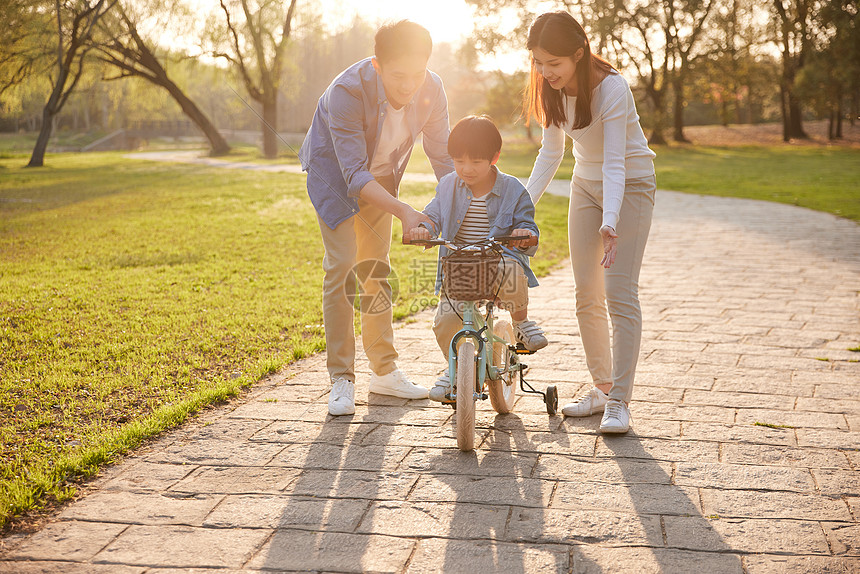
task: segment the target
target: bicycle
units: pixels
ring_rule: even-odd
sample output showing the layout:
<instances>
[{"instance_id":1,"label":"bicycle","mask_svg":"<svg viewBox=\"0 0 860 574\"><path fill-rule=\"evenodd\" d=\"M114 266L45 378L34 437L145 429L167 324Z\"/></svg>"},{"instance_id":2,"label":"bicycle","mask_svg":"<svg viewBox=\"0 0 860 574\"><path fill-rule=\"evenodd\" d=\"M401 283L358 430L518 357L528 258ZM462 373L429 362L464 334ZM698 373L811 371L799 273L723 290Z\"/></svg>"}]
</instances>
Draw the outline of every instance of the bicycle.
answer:
<instances>
[{"instance_id":1,"label":"bicycle","mask_svg":"<svg viewBox=\"0 0 860 574\"><path fill-rule=\"evenodd\" d=\"M558 408L558 393L555 385L549 385L544 393L535 389L522 376L529 367L518 357L534 353L516 341L511 323L505 320L496 321L493 312L502 281L497 281L503 245L516 241L525 241L527 245L535 245L538 238L508 235L488 238L474 243L462 245L440 239L404 241L404 244L447 247L451 253L442 258L443 295L462 304L462 317L463 328L453 336L449 349L449 387L445 400L456 410L457 443L460 451L474 451L476 401L489 398L493 409L500 414L511 413L516 397L517 378L522 392L542 396L548 414L555 415ZM486 300L486 316L482 315L478 306Z\"/></svg>"}]
</instances>

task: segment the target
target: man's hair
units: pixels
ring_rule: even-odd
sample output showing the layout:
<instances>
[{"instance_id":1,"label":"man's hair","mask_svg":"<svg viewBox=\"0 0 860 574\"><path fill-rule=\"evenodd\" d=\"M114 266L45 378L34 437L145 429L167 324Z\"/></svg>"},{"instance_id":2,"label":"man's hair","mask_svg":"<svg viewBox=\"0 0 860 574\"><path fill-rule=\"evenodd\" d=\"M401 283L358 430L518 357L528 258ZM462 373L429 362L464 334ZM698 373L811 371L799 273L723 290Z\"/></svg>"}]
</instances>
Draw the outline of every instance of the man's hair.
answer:
<instances>
[{"instance_id":1,"label":"man's hair","mask_svg":"<svg viewBox=\"0 0 860 574\"><path fill-rule=\"evenodd\" d=\"M395 23L386 24L377 31L375 38L374 54L378 61L384 64L402 56L422 56L429 59L432 51L432 40L428 30L416 23L406 20L401 20Z\"/></svg>"},{"instance_id":2,"label":"man's hair","mask_svg":"<svg viewBox=\"0 0 860 574\"><path fill-rule=\"evenodd\" d=\"M467 157L471 159L484 159L491 161L500 152L502 145L502 137L494 122L486 115L477 116L471 115L463 118L452 128L448 140L448 153L450 157L455 158Z\"/></svg>"}]
</instances>

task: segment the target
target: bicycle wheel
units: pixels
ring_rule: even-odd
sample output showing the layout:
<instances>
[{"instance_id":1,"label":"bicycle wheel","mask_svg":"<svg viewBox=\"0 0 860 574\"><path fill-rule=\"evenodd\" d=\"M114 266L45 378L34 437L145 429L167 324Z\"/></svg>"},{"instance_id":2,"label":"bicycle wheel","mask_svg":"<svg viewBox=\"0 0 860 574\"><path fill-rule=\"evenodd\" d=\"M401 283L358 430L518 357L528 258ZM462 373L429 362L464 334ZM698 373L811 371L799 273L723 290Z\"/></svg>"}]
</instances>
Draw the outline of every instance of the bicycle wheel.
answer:
<instances>
[{"instance_id":1,"label":"bicycle wheel","mask_svg":"<svg viewBox=\"0 0 860 574\"><path fill-rule=\"evenodd\" d=\"M510 372L506 372L498 379L488 381L488 388L491 404L495 411L501 414L511 413L516 397L516 376ZM504 368L510 359L510 352L505 343L493 342L493 356L492 365L498 368ZM510 323L504 319L494 323L494 334L503 339L509 344L515 344L514 332Z\"/></svg>"},{"instance_id":2,"label":"bicycle wheel","mask_svg":"<svg viewBox=\"0 0 860 574\"><path fill-rule=\"evenodd\" d=\"M474 450L475 424L475 390L476 386L475 351L474 342L466 341L459 347L458 354L456 380L457 387L456 396L456 414L457 440L458 448L462 451L468 452Z\"/></svg>"}]
</instances>

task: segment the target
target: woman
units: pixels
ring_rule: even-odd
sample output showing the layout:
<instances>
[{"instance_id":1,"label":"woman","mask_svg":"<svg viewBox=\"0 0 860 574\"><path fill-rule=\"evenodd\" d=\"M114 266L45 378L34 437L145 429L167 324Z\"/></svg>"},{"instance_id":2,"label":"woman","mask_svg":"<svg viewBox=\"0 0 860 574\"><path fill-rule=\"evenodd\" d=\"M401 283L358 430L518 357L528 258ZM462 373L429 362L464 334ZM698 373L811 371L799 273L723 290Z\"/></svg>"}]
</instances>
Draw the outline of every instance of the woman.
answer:
<instances>
[{"instance_id":1,"label":"woman","mask_svg":"<svg viewBox=\"0 0 860 574\"><path fill-rule=\"evenodd\" d=\"M591 52L583 27L567 12L551 12L538 17L530 29L527 46L533 56L530 79L524 102L525 117L535 116L543 127L542 145L526 187L536 204L562 163L566 133L573 139L574 165L569 216L569 244L575 283L576 311L587 362L594 387L561 410L568 416L587 416L603 411L600 430L606 433L626 433L631 421L628 405L632 395L634 377L640 346L642 324L638 293L638 278L651 222L656 184L653 157L640 125L631 90L622 76L607 62ZM611 347L606 304L613 327Z\"/></svg>"}]
</instances>

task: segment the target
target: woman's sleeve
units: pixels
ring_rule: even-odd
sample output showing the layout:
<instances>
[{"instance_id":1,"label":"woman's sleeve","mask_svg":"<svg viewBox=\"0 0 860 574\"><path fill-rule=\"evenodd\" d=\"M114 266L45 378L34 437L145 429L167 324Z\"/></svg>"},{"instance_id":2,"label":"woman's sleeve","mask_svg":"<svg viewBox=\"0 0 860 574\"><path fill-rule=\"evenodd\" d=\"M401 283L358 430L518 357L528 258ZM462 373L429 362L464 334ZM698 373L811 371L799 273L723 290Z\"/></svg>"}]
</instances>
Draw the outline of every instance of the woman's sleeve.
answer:
<instances>
[{"instance_id":1,"label":"woman's sleeve","mask_svg":"<svg viewBox=\"0 0 860 574\"><path fill-rule=\"evenodd\" d=\"M608 226L616 230L623 200L626 176L625 160L627 145L627 128L626 124L628 107L629 88L622 93L611 96L612 100L602 116L604 134L603 151L603 211L602 226Z\"/></svg>"},{"instance_id":2,"label":"woman's sleeve","mask_svg":"<svg viewBox=\"0 0 860 574\"><path fill-rule=\"evenodd\" d=\"M541 146L526 187L533 202L536 205L555 175L563 159L564 152L565 134L560 126L551 125L543 129Z\"/></svg>"}]
</instances>

